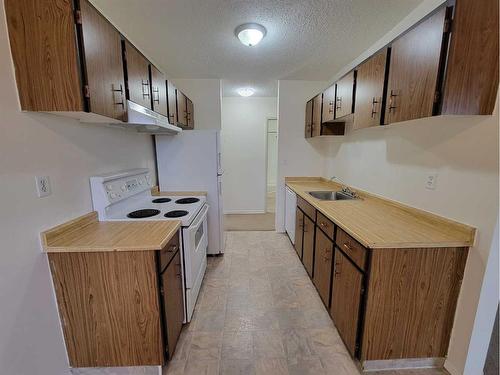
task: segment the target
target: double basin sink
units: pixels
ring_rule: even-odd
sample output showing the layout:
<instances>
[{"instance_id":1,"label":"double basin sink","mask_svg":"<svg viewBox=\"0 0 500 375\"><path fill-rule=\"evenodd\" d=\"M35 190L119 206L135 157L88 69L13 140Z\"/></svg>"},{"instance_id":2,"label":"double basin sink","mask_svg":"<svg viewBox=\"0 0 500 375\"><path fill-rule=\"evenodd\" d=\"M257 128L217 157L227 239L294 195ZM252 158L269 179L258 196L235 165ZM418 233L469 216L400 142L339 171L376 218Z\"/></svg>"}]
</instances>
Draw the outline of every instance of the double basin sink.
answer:
<instances>
[{"instance_id":1,"label":"double basin sink","mask_svg":"<svg viewBox=\"0 0 500 375\"><path fill-rule=\"evenodd\" d=\"M317 199L326 201L343 200L348 200L357 199L356 197L348 193L341 191L310 191L312 192L308 192L308 194Z\"/></svg>"}]
</instances>

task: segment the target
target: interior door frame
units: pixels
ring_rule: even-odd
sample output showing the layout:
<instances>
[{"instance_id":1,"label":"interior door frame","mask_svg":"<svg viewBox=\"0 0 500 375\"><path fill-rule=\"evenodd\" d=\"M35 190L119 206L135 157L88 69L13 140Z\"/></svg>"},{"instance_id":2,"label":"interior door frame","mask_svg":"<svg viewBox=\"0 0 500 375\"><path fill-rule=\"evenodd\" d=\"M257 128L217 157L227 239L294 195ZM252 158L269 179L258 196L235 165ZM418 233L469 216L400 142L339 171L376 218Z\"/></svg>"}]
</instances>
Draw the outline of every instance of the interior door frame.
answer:
<instances>
[{"instance_id":1,"label":"interior door frame","mask_svg":"<svg viewBox=\"0 0 500 375\"><path fill-rule=\"evenodd\" d=\"M267 200L268 188L268 175L269 155L269 144L268 140L269 128L269 120L276 120L276 134L277 136L276 151L278 151L279 128L279 124L277 116L267 116L266 119L266 125L265 140L266 146L265 169L265 175L266 173L265 182L265 213L269 212L268 211L268 204ZM275 189L277 189L277 175L276 177ZM278 165L276 165L276 172L278 172ZM276 210L276 201L275 203L275 212Z\"/></svg>"}]
</instances>

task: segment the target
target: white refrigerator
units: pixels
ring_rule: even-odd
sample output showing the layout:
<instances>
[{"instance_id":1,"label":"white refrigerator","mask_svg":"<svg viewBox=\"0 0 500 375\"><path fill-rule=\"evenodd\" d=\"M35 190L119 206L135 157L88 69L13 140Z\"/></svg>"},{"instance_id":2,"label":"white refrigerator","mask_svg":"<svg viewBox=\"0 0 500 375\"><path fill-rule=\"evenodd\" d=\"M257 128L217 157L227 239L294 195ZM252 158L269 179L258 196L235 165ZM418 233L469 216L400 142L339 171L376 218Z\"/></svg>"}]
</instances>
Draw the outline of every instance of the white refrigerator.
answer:
<instances>
[{"instance_id":1,"label":"white refrigerator","mask_svg":"<svg viewBox=\"0 0 500 375\"><path fill-rule=\"evenodd\" d=\"M208 215L208 254L220 254L224 252L223 216L222 201L222 178L223 172L221 164L220 137L219 131L213 130L187 130L176 136L160 135L155 135L159 185L160 191L207 191Z\"/></svg>"}]
</instances>

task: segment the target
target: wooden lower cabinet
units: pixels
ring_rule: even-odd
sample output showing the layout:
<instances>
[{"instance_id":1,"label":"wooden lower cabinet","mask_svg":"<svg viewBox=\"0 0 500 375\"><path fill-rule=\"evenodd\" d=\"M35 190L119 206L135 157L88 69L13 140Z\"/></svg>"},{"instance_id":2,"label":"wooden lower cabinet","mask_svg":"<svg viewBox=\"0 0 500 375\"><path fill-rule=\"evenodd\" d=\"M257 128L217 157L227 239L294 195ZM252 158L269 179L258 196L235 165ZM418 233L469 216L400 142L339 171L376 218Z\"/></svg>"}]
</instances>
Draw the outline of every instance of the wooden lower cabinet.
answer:
<instances>
[{"instance_id":1,"label":"wooden lower cabinet","mask_svg":"<svg viewBox=\"0 0 500 375\"><path fill-rule=\"evenodd\" d=\"M160 305L156 256L154 251L117 252L52 253L48 255L69 361L70 367L104 367L162 365L164 361L160 317Z\"/></svg>"},{"instance_id":2,"label":"wooden lower cabinet","mask_svg":"<svg viewBox=\"0 0 500 375\"><path fill-rule=\"evenodd\" d=\"M303 237L304 233L303 234L304 222L304 214L297 206L296 211L295 232L295 242L294 246L296 251L299 258L302 258L303 241Z\"/></svg>"},{"instance_id":3,"label":"wooden lower cabinet","mask_svg":"<svg viewBox=\"0 0 500 375\"><path fill-rule=\"evenodd\" d=\"M324 304L328 307L330 299L330 288L332 267L333 251L333 243L321 230L316 228L315 249L313 281Z\"/></svg>"},{"instance_id":4,"label":"wooden lower cabinet","mask_svg":"<svg viewBox=\"0 0 500 375\"><path fill-rule=\"evenodd\" d=\"M308 273L312 278L313 275L313 264L314 252L315 230L315 224L308 216L304 215L303 236L303 244L302 261L305 268Z\"/></svg>"},{"instance_id":5,"label":"wooden lower cabinet","mask_svg":"<svg viewBox=\"0 0 500 375\"><path fill-rule=\"evenodd\" d=\"M348 350L354 356L356 352L357 338L360 307L363 288L362 290L363 275L340 250L335 249L334 275L330 311L336 327Z\"/></svg>"},{"instance_id":6,"label":"wooden lower cabinet","mask_svg":"<svg viewBox=\"0 0 500 375\"><path fill-rule=\"evenodd\" d=\"M162 288L161 292L163 297L166 328L168 349L168 355L171 360L182 328L184 315L183 306L183 296L181 274L181 264L180 253L179 250L161 276Z\"/></svg>"}]
</instances>

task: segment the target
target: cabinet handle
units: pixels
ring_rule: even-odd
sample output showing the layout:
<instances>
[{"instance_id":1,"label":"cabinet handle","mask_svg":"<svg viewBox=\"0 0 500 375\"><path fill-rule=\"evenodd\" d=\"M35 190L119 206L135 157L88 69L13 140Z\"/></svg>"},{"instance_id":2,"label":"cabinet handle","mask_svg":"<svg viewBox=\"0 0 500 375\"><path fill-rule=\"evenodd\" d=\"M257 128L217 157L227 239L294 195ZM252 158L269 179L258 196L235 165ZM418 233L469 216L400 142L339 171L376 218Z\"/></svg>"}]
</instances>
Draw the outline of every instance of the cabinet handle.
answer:
<instances>
[{"instance_id":1,"label":"cabinet handle","mask_svg":"<svg viewBox=\"0 0 500 375\"><path fill-rule=\"evenodd\" d=\"M143 99L150 96L149 91L149 81L147 80L142 80L142 89Z\"/></svg>"},{"instance_id":2,"label":"cabinet handle","mask_svg":"<svg viewBox=\"0 0 500 375\"><path fill-rule=\"evenodd\" d=\"M336 101L338 102L336 103L340 103L336 106L337 111L338 109L339 111L342 107L342 97L337 97Z\"/></svg>"},{"instance_id":3,"label":"cabinet handle","mask_svg":"<svg viewBox=\"0 0 500 375\"><path fill-rule=\"evenodd\" d=\"M160 103L160 99L159 88L158 87L154 88L153 89L153 94L157 94L155 99L155 95L153 95L153 102L158 104Z\"/></svg>"},{"instance_id":4,"label":"cabinet handle","mask_svg":"<svg viewBox=\"0 0 500 375\"><path fill-rule=\"evenodd\" d=\"M320 226L324 228L328 226L327 225L325 222L320 222Z\"/></svg>"},{"instance_id":5,"label":"cabinet handle","mask_svg":"<svg viewBox=\"0 0 500 375\"><path fill-rule=\"evenodd\" d=\"M175 252L178 250L178 246L177 245L173 245L166 251L170 253Z\"/></svg>"},{"instance_id":6,"label":"cabinet handle","mask_svg":"<svg viewBox=\"0 0 500 375\"><path fill-rule=\"evenodd\" d=\"M335 266L334 276L339 276L341 273L341 268L340 270L341 263L336 261Z\"/></svg>"},{"instance_id":7,"label":"cabinet handle","mask_svg":"<svg viewBox=\"0 0 500 375\"><path fill-rule=\"evenodd\" d=\"M378 98L373 97L372 102L371 118L375 118L375 114L379 112L377 111L376 110L376 103L377 105L380 101L376 99Z\"/></svg>"},{"instance_id":8,"label":"cabinet handle","mask_svg":"<svg viewBox=\"0 0 500 375\"><path fill-rule=\"evenodd\" d=\"M391 90L390 92L389 105L388 112L392 114L397 107L395 104L395 97L400 96L399 91L395 90Z\"/></svg>"},{"instance_id":9,"label":"cabinet handle","mask_svg":"<svg viewBox=\"0 0 500 375\"><path fill-rule=\"evenodd\" d=\"M114 94L115 92L119 92L120 93L120 97L121 101L119 102L114 101L114 105L121 105L123 110L124 108L124 103L123 90L123 86L122 84L118 85L120 86L120 89L116 89L113 87L115 87L113 83L112 86L113 97L114 99Z\"/></svg>"},{"instance_id":10,"label":"cabinet handle","mask_svg":"<svg viewBox=\"0 0 500 375\"><path fill-rule=\"evenodd\" d=\"M343 246L343 248L349 252L353 251L352 250L352 248L346 243L344 243Z\"/></svg>"}]
</instances>

